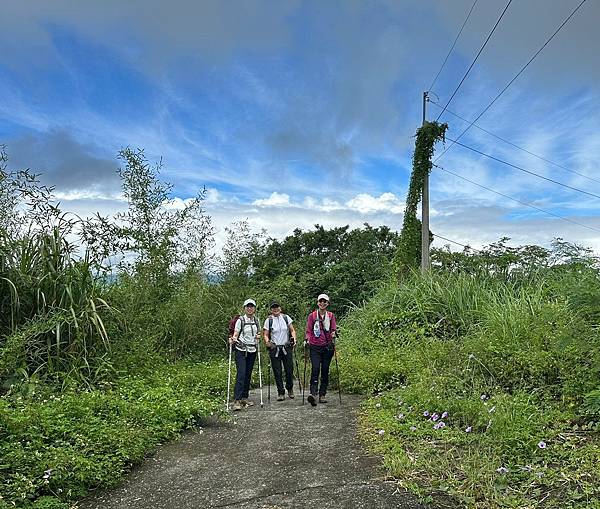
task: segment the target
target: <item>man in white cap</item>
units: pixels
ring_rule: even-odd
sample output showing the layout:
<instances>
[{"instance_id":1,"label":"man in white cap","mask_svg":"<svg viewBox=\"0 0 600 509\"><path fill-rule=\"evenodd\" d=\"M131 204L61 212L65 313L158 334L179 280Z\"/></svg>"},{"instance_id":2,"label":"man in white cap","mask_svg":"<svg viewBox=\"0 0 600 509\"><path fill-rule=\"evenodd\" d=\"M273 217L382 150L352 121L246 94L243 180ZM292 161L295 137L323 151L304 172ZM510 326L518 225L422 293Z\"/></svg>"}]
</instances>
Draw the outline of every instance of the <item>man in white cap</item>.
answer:
<instances>
[{"instance_id":1,"label":"man in white cap","mask_svg":"<svg viewBox=\"0 0 600 509\"><path fill-rule=\"evenodd\" d=\"M256 302L252 299L247 299L244 303L244 314L240 316L236 322L233 336L230 340L231 344L235 346L235 359L237 371L234 392L234 397L233 410L238 411L245 407L254 405L254 402L248 401L251 376L257 353L257 346L260 335L260 327L258 319L255 315L256 307Z\"/></svg>"},{"instance_id":2,"label":"man in white cap","mask_svg":"<svg viewBox=\"0 0 600 509\"><path fill-rule=\"evenodd\" d=\"M317 393L319 403L326 403L326 395L329 379L329 367L334 354L334 342L336 335L336 318L332 312L326 311L330 301L327 294L321 293L317 299L318 309L309 314L307 321L305 338L309 348L312 368L311 370L309 403L313 406L317 406ZM319 383L319 374L320 376L320 386Z\"/></svg>"}]
</instances>

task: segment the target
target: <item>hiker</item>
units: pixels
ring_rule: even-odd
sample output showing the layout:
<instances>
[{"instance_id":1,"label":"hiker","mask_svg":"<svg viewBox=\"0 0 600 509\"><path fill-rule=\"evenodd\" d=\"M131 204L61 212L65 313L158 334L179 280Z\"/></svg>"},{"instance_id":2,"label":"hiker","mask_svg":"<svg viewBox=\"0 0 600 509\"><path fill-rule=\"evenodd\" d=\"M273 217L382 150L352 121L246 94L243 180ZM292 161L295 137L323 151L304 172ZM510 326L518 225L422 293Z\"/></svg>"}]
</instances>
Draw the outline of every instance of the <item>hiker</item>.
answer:
<instances>
[{"instance_id":1,"label":"hiker","mask_svg":"<svg viewBox=\"0 0 600 509\"><path fill-rule=\"evenodd\" d=\"M235 324L233 336L230 338L230 342L235 348L235 359L237 371L234 392L234 397L233 410L238 411L246 407L255 405L253 402L248 400L251 377L257 353L258 341L260 338L260 328L258 319L255 315L256 307L256 302L251 299L247 299L244 303L244 314L239 317Z\"/></svg>"},{"instance_id":2,"label":"hiker","mask_svg":"<svg viewBox=\"0 0 600 509\"><path fill-rule=\"evenodd\" d=\"M296 342L296 332L292 324L292 320L287 314L282 314L282 310L280 304L275 301L270 304L271 315L265 320L263 328L263 333L265 344L268 350L278 392L277 402L285 400L285 393L282 374L282 364L285 371L286 382L285 388L290 399L294 399L293 384L293 352Z\"/></svg>"},{"instance_id":3,"label":"hiker","mask_svg":"<svg viewBox=\"0 0 600 509\"><path fill-rule=\"evenodd\" d=\"M328 295L323 293L319 295L317 299L318 309L310 313L307 320L305 339L305 348L308 344L312 368L311 370L309 403L313 406L317 406L317 393L319 403L327 403L326 396L329 379L329 370L331 361L334 355L334 342L336 335L336 318L332 312L326 311L330 301ZM320 375L320 386L319 383L319 373Z\"/></svg>"}]
</instances>

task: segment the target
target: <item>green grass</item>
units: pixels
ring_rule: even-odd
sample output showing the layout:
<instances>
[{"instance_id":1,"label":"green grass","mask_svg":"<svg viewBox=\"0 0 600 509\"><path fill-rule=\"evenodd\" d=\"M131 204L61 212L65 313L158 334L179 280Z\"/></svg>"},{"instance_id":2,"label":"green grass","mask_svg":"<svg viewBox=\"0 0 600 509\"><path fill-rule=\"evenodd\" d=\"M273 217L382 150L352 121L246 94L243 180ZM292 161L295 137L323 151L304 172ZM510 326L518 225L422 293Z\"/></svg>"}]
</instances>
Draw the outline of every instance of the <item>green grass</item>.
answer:
<instances>
[{"instance_id":1,"label":"green grass","mask_svg":"<svg viewBox=\"0 0 600 509\"><path fill-rule=\"evenodd\" d=\"M600 416L597 392L600 369L599 331L573 308L571 301L556 292L550 279L540 279L526 284L448 274L411 278L399 284L389 283L367 304L344 319L339 347L343 366L343 389L376 395L366 403L361 418L362 435L369 446L383 455L386 469L403 484L426 500L435 492L445 492L468 507L595 507L600 499L600 438L597 431ZM441 419L445 426L433 428ZM435 422L430 419L435 412L439 417Z\"/></svg>"},{"instance_id":2,"label":"green grass","mask_svg":"<svg viewBox=\"0 0 600 509\"><path fill-rule=\"evenodd\" d=\"M133 464L140 461L159 444L177 436L182 430L196 426L204 418L222 411L227 369L225 363L200 364L181 362L171 365L163 365L136 375L127 376L96 390L55 393L47 386L34 380L13 389L0 400L0 507L60 507L59 503L66 502L82 497L92 489L114 486Z\"/></svg>"}]
</instances>

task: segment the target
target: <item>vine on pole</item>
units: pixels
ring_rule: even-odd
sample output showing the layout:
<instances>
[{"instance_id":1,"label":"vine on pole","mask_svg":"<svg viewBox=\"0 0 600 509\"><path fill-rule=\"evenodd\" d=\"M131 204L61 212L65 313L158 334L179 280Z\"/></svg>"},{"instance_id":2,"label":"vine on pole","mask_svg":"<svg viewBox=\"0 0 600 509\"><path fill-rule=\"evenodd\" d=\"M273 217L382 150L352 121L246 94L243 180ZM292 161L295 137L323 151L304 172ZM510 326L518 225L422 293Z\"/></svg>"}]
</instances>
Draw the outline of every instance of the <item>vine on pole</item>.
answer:
<instances>
[{"instance_id":1,"label":"vine on pole","mask_svg":"<svg viewBox=\"0 0 600 509\"><path fill-rule=\"evenodd\" d=\"M402 229L399 245L396 255L396 264L399 274L411 268L418 268L421 261L421 222L417 217L417 207L422 198L424 177L430 173L432 168L432 159L437 141L445 141L445 134L448 127L447 123L427 122L417 129L414 154L413 155L413 167L407 196Z\"/></svg>"}]
</instances>

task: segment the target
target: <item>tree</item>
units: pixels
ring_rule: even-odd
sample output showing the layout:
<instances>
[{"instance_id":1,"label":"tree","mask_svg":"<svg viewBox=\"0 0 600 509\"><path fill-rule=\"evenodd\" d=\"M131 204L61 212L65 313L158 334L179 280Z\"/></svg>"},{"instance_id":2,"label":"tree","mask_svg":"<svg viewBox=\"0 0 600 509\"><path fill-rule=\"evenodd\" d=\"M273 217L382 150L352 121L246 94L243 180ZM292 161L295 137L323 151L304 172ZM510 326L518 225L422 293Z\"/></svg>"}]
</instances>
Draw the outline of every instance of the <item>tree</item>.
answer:
<instances>
[{"instance_id":1,"label":"tree","mask_svg":"<svg viewBox=\"0 0 600 509\"><path fill-rule=\"evenodd\" d=\"M172 186L158 179L162 163L151 166L146 159L143 150L134 151L127 147L118 153L125 166L118 170L122 183L123 193L129 203L127 211L116 214L112 219L98 215L86 223L81 236L91 250L98 265L103 267L113 257L120 257L118 268L123 271L163 282L172 272L191 267L200 271L206 262L207 250L212 241L213 231L210 218L203 208L205 188L178 208L170 198Z\"/></svg>"}]
</instances>

